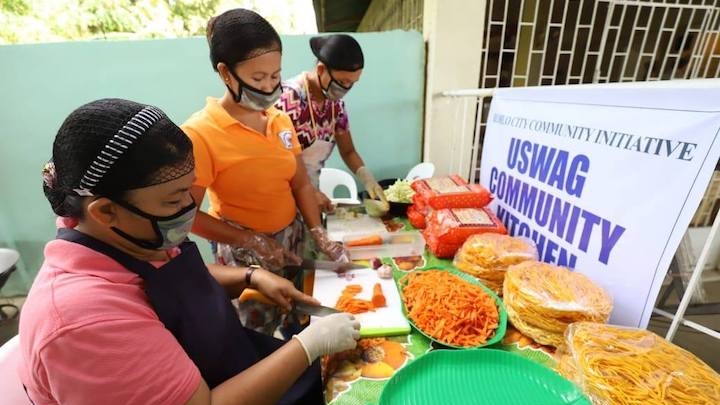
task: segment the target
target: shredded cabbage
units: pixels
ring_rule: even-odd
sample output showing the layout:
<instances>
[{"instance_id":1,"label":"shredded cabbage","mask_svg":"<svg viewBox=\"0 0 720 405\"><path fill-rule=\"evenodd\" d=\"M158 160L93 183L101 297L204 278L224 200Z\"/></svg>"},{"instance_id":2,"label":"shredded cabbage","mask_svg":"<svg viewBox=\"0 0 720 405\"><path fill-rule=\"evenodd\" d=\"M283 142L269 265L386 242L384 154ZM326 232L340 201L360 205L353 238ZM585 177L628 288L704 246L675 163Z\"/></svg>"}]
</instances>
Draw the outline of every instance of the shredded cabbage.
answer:
<instances>
[{"instance_id":1,"label":"shredded cabbage","mask_svg":"<svg viewBox=\"0 0 720 405\"><path fill-rule=\"evenodd\" d=\"M386 198L388 201L400 203L412 203L412 197L415 193L411 186L412 181L402 179L398 179L396 182L385 190L384 190Z\"/></svg>"}]
</instances>

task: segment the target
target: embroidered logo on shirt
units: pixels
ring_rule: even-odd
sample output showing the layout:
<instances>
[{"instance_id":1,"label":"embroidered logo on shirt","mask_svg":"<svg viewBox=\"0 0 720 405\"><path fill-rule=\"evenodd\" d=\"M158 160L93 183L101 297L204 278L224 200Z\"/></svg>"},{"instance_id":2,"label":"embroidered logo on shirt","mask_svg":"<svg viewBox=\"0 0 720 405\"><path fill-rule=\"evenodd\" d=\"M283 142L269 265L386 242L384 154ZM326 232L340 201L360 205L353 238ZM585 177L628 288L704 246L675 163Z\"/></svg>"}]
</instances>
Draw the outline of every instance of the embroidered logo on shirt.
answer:
<instances>
[{"instance_id":1,"label":"embroidered logo on shirt","mask_svg":"<svg viewBox=\"0 0 720 405\"><path fill-rule=\"evenodd\" d=\"M284 144L287 149L291 149L293 145L292 144L292 132L288 130L286 130L278 133L278 135Z\"/></svg>"}]
</instances>

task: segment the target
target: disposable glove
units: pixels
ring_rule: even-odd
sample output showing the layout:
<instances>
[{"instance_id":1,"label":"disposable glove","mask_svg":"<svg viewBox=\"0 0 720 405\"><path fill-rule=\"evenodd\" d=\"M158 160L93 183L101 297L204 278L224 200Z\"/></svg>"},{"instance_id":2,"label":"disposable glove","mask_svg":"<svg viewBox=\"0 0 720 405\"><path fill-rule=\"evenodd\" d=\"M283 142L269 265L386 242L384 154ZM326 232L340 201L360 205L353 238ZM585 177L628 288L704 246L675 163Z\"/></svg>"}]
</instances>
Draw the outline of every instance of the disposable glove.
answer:
<instances>
[{"instance_id":1,"label":"disposable glove","mask_svg":"<svg viewBox=\"0 0 720 405\"><path fill-rule=\"evenodd\" d=\"M248 263L246 265L255 264L272 271L278 271L288 264L300 264L302 259L286 249L280 244L272 238L263 234L247 230L243 230L240 237L233 243L232 248L234 257L252 256L254 263Z\"/></svg>"},{"instance_id":2,"label":"disposable glove","mask_svg":"<svg viewBox=\"0 0 720 405\"><path fill-rule=\"evenodd\" d=\"M338 313L315 319L302 332L292 337L299 341L307 356L308 364L312 364L317 358L323 355L331 354L355 348L360 337L360 323L352 315L345 313Z\"/></svg>"},{"instance_id":3,"label":"disposable glove","mask_svg":"<svg viewBox=\"0 0 720 405\"><path fill-rule=\"evenodd\" d=\"M387 203L383 188L379 184L376 180L372 173L365 166L361 166L355 173L358 178L363 184L368 193L372 199L378 199L386 203Z\"/></svg>"},{"instance_id":4,"label":"disposable glove","mask_svg":"<svg viewBox=\"0 0 720 405\"><path fill-rule=\"evenodd\" d=\"M319 225L309 230L315 242L318 249L332 260L338 262L349 262L349 254L342 244L330 240L325 229Z\"/></svg>"}]
</instances>

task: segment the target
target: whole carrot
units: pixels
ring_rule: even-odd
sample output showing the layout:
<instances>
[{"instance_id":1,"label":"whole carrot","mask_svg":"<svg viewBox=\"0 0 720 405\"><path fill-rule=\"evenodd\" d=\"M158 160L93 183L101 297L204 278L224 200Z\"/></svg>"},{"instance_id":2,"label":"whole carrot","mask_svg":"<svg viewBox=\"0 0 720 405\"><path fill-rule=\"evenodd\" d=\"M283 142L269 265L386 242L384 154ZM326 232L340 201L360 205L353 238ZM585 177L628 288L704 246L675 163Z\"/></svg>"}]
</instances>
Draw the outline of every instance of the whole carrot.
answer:
<instances>
[{"instance_id":1,"label":"whole carrot","mask_svg":"<svg viewBox=\"0 0 720 405\"><path fill-rule=\"evenodd\" d=\"M349 240L344 243L348 247L370 246L377 245L383 245L383 238L379 235L370 235L363 237Z\"/></svg>"}]
</instances>

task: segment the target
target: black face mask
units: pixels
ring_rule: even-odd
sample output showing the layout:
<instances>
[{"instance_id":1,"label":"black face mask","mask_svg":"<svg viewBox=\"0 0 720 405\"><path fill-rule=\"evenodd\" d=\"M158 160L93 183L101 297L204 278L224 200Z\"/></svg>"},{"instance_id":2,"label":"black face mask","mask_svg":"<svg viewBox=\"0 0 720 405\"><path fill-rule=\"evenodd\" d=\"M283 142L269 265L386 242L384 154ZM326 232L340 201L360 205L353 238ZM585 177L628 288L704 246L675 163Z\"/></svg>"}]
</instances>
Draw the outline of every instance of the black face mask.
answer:
<instances>
[{"instance_id":1,"label":"black face mask","mask_svg":"<svg viewBox=\"0 0 720 405\"><path fill-rule=\"evenodd\" d=\"M327 99L332 100L339 100L343 98L346 94L353 86L346 87L340 84L332 75L328 69L327 72L331 79L327 87L327 88L321 86L322 93Z\"/></svg>"},{"instance_id":2,"label":"black face mask","mask_svg":"<svg viewBox=\"0 0 720 405\"><path fill-rule=\"evenodd\" d=\"M249 109L257 111L264 111L273 105L280 98L282 91L280 81L278 84L271 92L265 92L259 89L253 87L246 83L230 69L230 74L238 81L239 85L237 93L227 86L233 96L235 102Z\"/></svg>"},{"instance_id":3,"label":"black face mask","mask_svg":"<svg viewBox=\"0 0 720 405\"><path fill-rule=\"evenodd\" d=\"M131 212L149 220L152 225L157 237L155 241L149 241L137 238L115 227L110 227L114 232L127 240L144 249L153 250L166 250L178 246L184 242L191 229L196 213L197 205L193 202L172 215L162 217L149 214L130 204L123 200L111 200Z\"/></svg>"}]
</instances>

